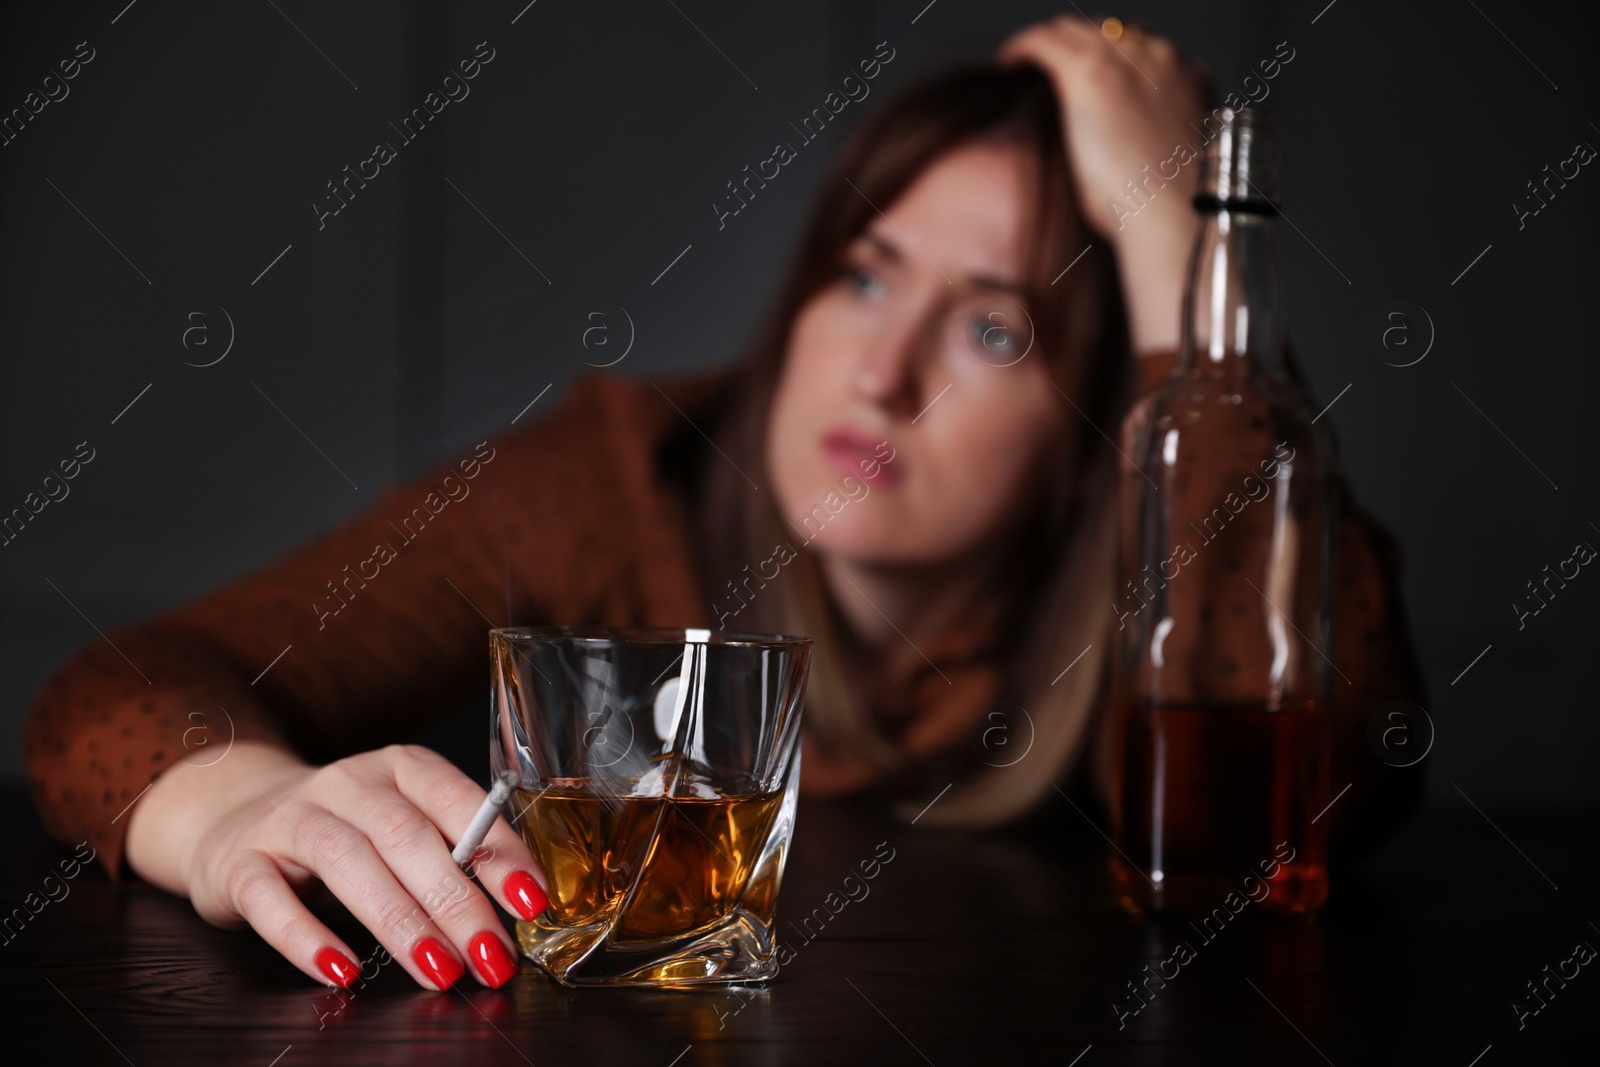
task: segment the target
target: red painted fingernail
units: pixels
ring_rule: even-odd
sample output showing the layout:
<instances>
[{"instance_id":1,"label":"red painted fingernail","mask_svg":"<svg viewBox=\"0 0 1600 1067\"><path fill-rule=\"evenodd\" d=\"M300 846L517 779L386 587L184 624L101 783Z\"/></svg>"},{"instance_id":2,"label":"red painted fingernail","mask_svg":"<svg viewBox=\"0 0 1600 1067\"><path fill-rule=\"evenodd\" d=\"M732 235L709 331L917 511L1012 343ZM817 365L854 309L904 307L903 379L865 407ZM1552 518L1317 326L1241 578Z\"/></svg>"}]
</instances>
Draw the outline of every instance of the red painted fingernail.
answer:
<instances>
[{"instance_id":1,"label":"red painted fingernail","mask_svg":"<svg viewBox=\"0 0 1600 1067\"><path fill-rule=\"evenodd\" d=\"M413 960L421 971L442 991L450 987L464 974L464 967L440 942L432 938L423 938L413 950Z\"/></svg>"},{"instance_id":2,"label":"red painted fingernail","mask_svg":"<svg viewBox=\"0 0 1600 1067\"><path fill-rule=\"evenodd\" d=\"M500 939L493 932L485 931L475 936L469 944L469 955L478 973L491 988L499 988L517 973L517 964Z\"/></svg>"},{"instance_id":3,"label":"red painted fingernail","mask_svg":"<svg viewBox=\"0 0 1600 1067\"><path fill-rule=\"evenodd\" d=\"M330 946L321 950L315 958L316 965L333 985L347 990L359 975L359 967L342 953Z\"/></svg>"},{"instance_id":4,"label":"red painted fingernail","mask_svg":"<svg viewBox=\"0 0 1600 1067\"><path fill-rule=\"evenodd\" d=\"M547 895L530 873L518 870L511 873L503 883L504 894L524 920L533 921L548 905Z\"/></svg>"}]
</instances>

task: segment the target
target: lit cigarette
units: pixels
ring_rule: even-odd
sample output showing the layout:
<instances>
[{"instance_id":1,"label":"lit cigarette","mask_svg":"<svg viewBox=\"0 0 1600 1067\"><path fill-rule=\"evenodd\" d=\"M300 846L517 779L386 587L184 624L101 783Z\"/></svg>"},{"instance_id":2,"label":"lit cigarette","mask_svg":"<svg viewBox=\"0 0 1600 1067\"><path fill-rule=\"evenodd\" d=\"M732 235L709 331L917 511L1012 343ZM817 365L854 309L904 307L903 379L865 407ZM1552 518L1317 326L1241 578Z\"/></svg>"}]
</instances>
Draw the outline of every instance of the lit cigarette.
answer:
<instances>
[{"instance_id":1,"label":"lit cigarette","mask_svg":"<svg viewBox=\"0 0 1600 1067\"><path fill-rule=\"evenodd\" d=\"M519 779L516 772L507 770L500 775L485 800L475 814L467 830L452 852L452 859L459 865L466 865L476 850L482 843L500 811L510 796Z\"/></svg>"}]
</instances>

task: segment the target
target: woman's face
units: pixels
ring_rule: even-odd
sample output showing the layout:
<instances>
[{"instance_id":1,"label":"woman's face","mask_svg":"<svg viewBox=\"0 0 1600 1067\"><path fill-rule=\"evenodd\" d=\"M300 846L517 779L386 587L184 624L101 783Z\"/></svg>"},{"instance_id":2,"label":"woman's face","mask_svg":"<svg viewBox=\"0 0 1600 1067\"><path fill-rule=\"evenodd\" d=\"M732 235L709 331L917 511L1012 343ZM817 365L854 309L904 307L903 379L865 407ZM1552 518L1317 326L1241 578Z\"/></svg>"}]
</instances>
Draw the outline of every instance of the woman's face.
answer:
<instances>
[{"instance_id":1,"label":"woman's face","mask_svg":"<svg viewBox=\"0 0 1600 1067\"><path fill-rule=\"evenodd\" d=\"M1037 475L1047 444L1061 429L1064 405L1052 385L1042 353L1033 349L1021 278L1023 227L1029 213L1028 157L1020 146L975 143L952 150L932 163L894 203L879 204L864 232L847 248L840 274L803 305L792 327L767 429L768 473L783 515L811 547L868 564L925 566L951 562L992 545L1045 488Z\"/></svg>"}]
</instances>

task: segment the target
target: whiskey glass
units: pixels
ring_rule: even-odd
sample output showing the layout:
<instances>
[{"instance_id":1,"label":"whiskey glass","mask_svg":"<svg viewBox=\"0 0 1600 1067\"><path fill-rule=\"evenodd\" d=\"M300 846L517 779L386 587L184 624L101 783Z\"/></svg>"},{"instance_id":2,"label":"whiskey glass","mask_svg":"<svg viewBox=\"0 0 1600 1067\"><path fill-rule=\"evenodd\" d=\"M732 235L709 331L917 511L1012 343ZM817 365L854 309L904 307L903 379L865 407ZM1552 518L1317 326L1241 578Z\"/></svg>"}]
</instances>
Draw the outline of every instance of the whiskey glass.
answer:
<instances>
[{"instance_id":1,"label":"whiskey glass","mask_svg":"<svg viewBox=\"0 0 1600 1067\"><path fill-rule=\"evenodd\" d=\"M519 627L492 630L492 769L517 773L511 818L546 873L549 908L533 920L517 922L517 939L525 955L563 985L675 986L768 981L779 970L772 918L794 824L800 763L799 724L810 654L809 638L690 629Z\"/></svg>"}]
</instances>

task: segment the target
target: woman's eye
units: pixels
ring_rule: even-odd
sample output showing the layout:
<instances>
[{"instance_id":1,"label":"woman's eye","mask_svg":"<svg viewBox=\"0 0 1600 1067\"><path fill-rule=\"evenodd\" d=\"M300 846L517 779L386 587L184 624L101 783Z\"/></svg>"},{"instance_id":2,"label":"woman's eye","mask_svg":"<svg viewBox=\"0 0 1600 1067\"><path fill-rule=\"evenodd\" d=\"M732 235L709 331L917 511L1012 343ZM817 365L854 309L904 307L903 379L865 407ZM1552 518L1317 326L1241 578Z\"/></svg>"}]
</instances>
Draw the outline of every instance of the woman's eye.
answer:
<instances>
[{"instance_id":1,"label":"woman's eye","mask_svg":"<svg viewBox=\"0 0 1600 1067\"><path fill-rule=\"evenodd\" d=\"M882 281L875 272L863 267L851 267L846 270L846 281L850 288L858 294L869 299L876 299L882 295L884 287Z\"/></svg>"},{"instance_id":2,"label":"woman's eye","mask_svg":"<svg viewBox=\"0 0 1600 1067\"><path fill-rule=\"evenodd\" d=\"M987 302L981 310L967 317L965 330L968 347L983 361L996 366L1009 366L1027 355L1032 346L1033 336L1031 319L1023 308L1008 301Z\"/></svg>"},{"instance_id":3,"label":"woman's eye","mask_svg":"<svg viewBox=\"0 0 1600 1067\"><path fill-rule=\"evenodd\" d=\"M1015 338L1007 318L997 313L992 312L968 318L968 334L970 342L980 355L995 356L1007 355L1016 350Z\"/></svg>"}]
</instances>

